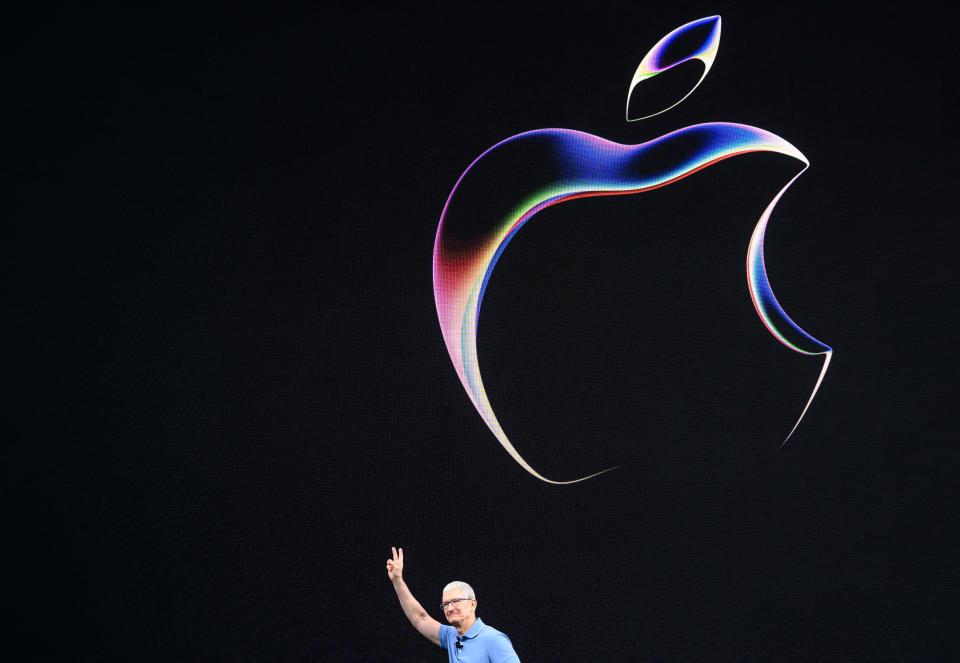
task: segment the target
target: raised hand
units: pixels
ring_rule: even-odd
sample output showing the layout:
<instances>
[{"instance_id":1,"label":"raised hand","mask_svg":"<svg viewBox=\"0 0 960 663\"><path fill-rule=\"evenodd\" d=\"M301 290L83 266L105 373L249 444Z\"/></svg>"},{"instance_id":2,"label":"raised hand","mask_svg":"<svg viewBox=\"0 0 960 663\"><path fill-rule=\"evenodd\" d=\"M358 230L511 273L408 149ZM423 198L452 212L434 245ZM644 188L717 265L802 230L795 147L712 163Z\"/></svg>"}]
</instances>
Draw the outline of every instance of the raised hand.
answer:
<instances>
[{"instance_id":1,"label":"raised hand","mask_svg":"<svg viewBox=\"0 0 960 663\"><path fill-rule=\"evenodd\" d=\"M392 557L386 561L386 566L388 577L391 581L405 615L418 632L436 645L440 644L439 637L441 626L436 620L432 619L412 594L402 577L404 563L403 548L391 547Z\"/></svg>"},{"instance_id":2,"label":"raised hand","mask_svg":"<svg viewBox=\"0 0 960 663\"><path fill-rule=\"evenodd\" d=\"M388 577L392 582L396 582L402 580L403 567L404 563L403 553L403 549L401 548L392 547L392 559L388 559L386 562L386 568Z\"/></svg>"}]
</instances>

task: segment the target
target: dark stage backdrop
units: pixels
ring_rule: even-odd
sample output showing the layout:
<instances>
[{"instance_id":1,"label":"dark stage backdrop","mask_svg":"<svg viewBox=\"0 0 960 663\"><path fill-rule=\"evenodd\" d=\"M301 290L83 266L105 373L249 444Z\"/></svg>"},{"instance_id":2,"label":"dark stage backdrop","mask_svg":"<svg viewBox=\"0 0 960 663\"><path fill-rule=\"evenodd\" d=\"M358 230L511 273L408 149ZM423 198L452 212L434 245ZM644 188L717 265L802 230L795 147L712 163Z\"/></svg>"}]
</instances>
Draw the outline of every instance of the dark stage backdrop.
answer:
<instances>
[{"instance_id":1,"label":"dark stage backdrop","mask_svg":"<svg viewBox=\"0 0 960 663\"><path fill-rule=\"evenodd\" d=\"M8 25L8 268L12 430L4 446L4 501L11 524L9 648L28 652L16 660L143 661L442 661L445 655L409 628L383 570L391 544L405 547L408 585L437 619L442 585L463 578L478 590L480 617L510 635L523 662L955 660L958 614L957 239L953 29L938 12L915 3L864 10L692 2L597 4L488 12L485 8L237 13L80 9L14 18ZM477 347L491 403L521 454L550 478L569 479L615 465L620 469L578 485L554 486L534 479L508 456L471 405L446 352L434 307L431 262L438 219L454 182L476 156L499 140L529 129L567 126L631 145L707 120L739 122L768 129L795 144L813 163L776 208L765 247L771 282L789 315L836 352L820 392L789 444L780 448L817 378L821 360L792 353L765 330L750 304L744 271L747 241L765 205L798 167L789 157L759 154L730 159L668 187L640 195L578 200L543 211L514 238L489 282ZM705 82L679 107L641 123L623 121L628 83L641 58L663 35L685 22L716 13L724 18L719 55Z\"/></svg>"}]
</instances>

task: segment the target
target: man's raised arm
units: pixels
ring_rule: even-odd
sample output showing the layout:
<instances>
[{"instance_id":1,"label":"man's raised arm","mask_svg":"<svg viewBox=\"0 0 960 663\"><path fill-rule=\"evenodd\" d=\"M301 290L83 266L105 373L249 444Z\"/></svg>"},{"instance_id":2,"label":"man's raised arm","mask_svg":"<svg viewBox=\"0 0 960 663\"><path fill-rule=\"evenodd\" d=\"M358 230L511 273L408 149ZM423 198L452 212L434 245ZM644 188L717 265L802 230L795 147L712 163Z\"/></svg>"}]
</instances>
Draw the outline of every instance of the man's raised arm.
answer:
<instances>
[{"instance_id":1,"label":"man's raised arm","mask_svg":"<svg viewBox=\"0 0 960 663\"><path fill-rule=\"evenodd\" d=\"M413 596L403 579L403 550L392 547L392 559L388 559L386 563L387 574L393 585L405 615L418 632L435 644L439 645L440 623L430 617L418 601Z\"/></svg>"}]
</instances>

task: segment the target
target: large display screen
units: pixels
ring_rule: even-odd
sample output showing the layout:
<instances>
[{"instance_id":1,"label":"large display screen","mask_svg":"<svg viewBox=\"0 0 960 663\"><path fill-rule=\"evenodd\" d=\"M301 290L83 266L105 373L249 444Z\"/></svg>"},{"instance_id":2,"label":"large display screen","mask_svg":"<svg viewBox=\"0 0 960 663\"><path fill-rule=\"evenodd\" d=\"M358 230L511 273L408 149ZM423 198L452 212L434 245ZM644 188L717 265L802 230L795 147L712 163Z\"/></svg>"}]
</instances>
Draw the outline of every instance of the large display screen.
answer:
<instances>
[{"instance_id":1,"label":"large display screen","mask_svg":"<svg viewBox=\"0 0 960 663\"><path fill-rule=\"evenodd\" d=\"M36 660L442 662L448 655L411 627L391 580L402 546L404 582L432 621L448 623L451 580L475 589L476 616L508 636L520 660L527 662L683 661L956 660L958 505L956 196L949 22L932 9L879 7L866 11L750 3L649 5L619 3L584 6L370 8L179 14L80 8L43 17L21 16L11 47L11 324L15 406L4 481L15 546L12 638ZM468 655L473 644L461 637L449 655Z\"/></svg>"}]
</instances>

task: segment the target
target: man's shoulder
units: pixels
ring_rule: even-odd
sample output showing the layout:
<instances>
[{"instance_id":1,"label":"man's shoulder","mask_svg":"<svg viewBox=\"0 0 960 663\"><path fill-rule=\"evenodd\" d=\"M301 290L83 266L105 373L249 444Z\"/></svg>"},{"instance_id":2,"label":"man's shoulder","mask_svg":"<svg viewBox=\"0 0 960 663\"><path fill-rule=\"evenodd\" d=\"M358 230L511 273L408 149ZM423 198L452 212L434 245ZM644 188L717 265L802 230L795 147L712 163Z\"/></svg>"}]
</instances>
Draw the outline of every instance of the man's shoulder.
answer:
<instances>
[{"instance_id":1,"label":"man's shoulder","mask_svg":"<svg viewBox=\"0 0 960 663\"><path fill-rule=\"evenodd\" d=\"M508 637L503 632L485 623L479 635L486 637L495 637L499 636Z\"/></svg>"},{"instance_id":2,"label":"man's shoulder","mask_svg":"<svg viewBox=\"0 0 960 663\"><path fill-rule=\"evenodd\" d=\"M478 634L478 638L482 638L488 645L496 644L501 645L506 645L512 649L512 641L505 633L491 626L484 624L483 630Z\"/></svg>"},{"instance_id":3,"label":"man's shoulder","mask_svg":"<svg viewBox=\"0 0 960 663\"><path fill-rule=\"evenodd\" d=\"M519 659L513 646L511 639L504 633L492 627L487 626L481 635L483 647L491 661L496 661L506 663L519 663Z\"/></svg>"},{"instance_id":4,"label":"man's shoulder","mask_svg":"<svg viewBox=\"0 0 960 663\"><path fill-rule=\"evenodd\" d=\"M451 626L441 624L438 635L439 641L439 645L441 648L448 649L449 643L456 638L456 630Z\"/></svg>"}]
</instances>

